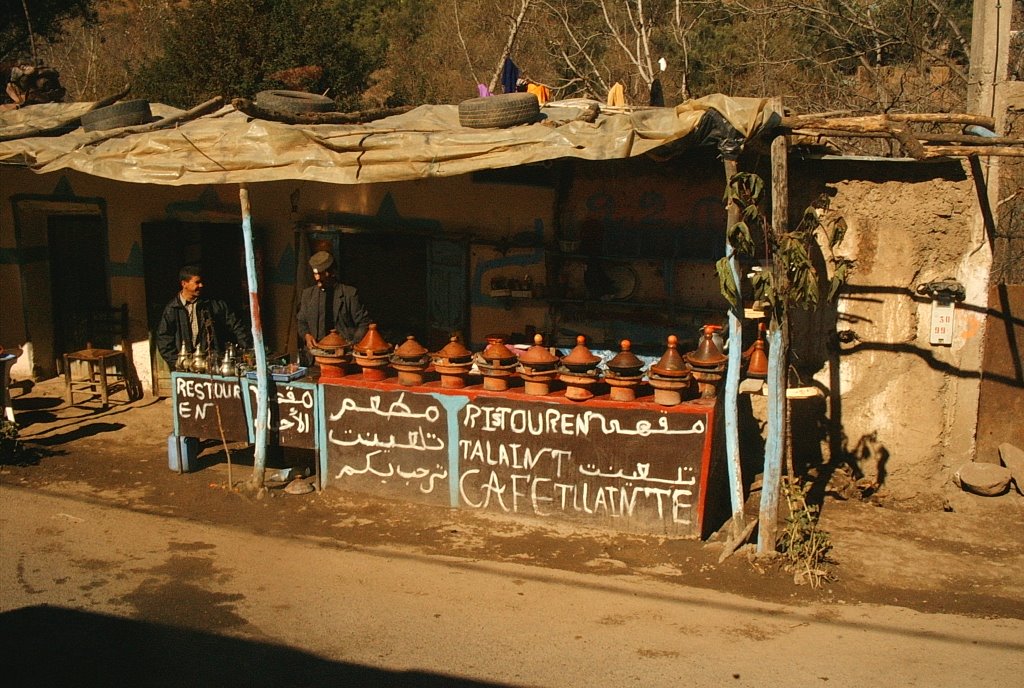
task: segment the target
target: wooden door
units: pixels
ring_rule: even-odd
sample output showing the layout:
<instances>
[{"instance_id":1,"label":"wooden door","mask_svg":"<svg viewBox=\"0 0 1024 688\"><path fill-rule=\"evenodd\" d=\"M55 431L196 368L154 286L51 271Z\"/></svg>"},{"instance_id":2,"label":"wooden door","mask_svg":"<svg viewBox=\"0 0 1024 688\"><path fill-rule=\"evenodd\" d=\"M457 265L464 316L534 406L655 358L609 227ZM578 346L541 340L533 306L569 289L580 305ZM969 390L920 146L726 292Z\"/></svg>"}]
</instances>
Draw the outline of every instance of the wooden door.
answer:
<instances>
[{"instance_id":1,"label":"wooden door","mask_svg":"<svg viewBox=\"0 0 1024 688\"><path fill-rule=\"evenodd\" d=\"M57 356L67 352L79 350L86 346L88 317L90 312L109 306L109 283L107 265L107 241L105 220L98 216L80 216L56 215L48 218L48 242L50 249L50 286L51 290L54 351Z\"/></svg>"}]
</instances>

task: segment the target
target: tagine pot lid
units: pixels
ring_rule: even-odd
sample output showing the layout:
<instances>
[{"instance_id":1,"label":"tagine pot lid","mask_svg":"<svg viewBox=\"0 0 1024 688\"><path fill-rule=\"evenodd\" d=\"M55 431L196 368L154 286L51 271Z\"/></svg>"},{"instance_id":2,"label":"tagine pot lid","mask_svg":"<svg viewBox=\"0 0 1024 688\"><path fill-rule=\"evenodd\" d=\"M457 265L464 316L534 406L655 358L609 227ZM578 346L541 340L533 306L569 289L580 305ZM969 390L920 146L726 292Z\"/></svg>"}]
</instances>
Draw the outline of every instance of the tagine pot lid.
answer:
<instances>
[{"instance_id":1,"label":"tagine pot lid","mask_svg":"<svg viewBox=\"0 0 1024 688\"><path fill-rule=\"evenodd\" d=\"M534 344L525 352L519 356L520 363L535 368L553 367L558 363L559 358L550 352L550 350L542 345L543 337L540 333L534 334Z\"/></svg>"},{"instance_id":2,"label":"tagine pot lid","mask_svg":"<svg viewBox=\"0 0 1024 688\"><path fill-rule=\"evenodd\" d=\"M413 335L408 335L406 341L397 347L394 352L397 357L407 360L419 360L430 352L417 341Z\"/></svg>"},{"instance_id":3,"label":"tagine pot lid","mask_svg":"<svg viewBox=\"0 0 1024 688\"><path fill-rule=\"evenodd\" d=\"M610 370L618 374L626 376L639 374L645 363L631 352L631 340L623 339L620 343L620 352L607 363L606 367Z\"/></svg>"},{"instance_id":4,"label":"tagine pot lid","mask_svg":"<svg viewBox=\"0 0 1024 688\"><path fill-rule=\"evenodd\" d=\"M387 354L391 349L391 345L386 342L383 337L378 331L376 323L370 323L366 334L360 342L354 346L354 351L364 356Z\"/></svg>"},{"instance_id":5,"label":"tagine pot lid","mask_svg":"<svg viewBox=\"0 0 1024 688\"><path fill-rule=\"evenodd\" d=\"M585 336L579 334L576 339L577 343L570 353L562 358L562 364L571 370L583 370L591 368L595 366L601 361L600 357L592 353L585 344Z\"/></svg>"},{"instance_id":6,"label":"tagine pot lid","mask_svg":"<svg viewBox=\"0 0 1024 688\"><path fill-rule=\"evenodd\" d=\"M705 327L703 336L696 350L686 354L686 360L692 365L700 367L716 367L725 363L729 359L719 349L713 340L713 335L716 330L722 328L710 325Z\"/></svg>"},{"instance_id":7,"label":"tagine pot lid","mask_svg":"<svg viewBox=\"0 0 1024 688\"><path fill-rule=\"evenodd\" d=\"M667 349L659 361L650 367L651 372L657 375L665 377L682 377L689 374L689 369L686 362L678 351L678 339L676 335L670 335L667 339Z\"/></svg>"},{"instance_id":8,"label":"tagine pot lid","mask_svg":"<svg viewBox=\"0 0 1024 688\"><path fill-rule=\"evenodd\" d=\"M467 349L459 340L457 336L453 335L445 346L434 354L435 358L446 360L451 363L469 362L472 357L472 352Z\"/></svg>"},{"instance_id":9,"label":"tagine pot lid","mask_svg":"<svg viewBox=\"0 0 1024 688\"><path fill-rule=\"evenodd\" d=\"M333 328L323 339L316 343L316 348L326 351L333 351L349 347L349 342Z\"/></svg>"},{"instance_id":10,"label":"tagine pot lid","mask_svg":"<svg viewBox=\"0 0 1024 688\"><path fill-rule=\"evenodd\" d=\"M506 365L513 361L517 358L517 354L511 350L505 345L503 336L487 336L488 344L480 356L489 363L494 364Z\"/></svg>"}]
</instances>

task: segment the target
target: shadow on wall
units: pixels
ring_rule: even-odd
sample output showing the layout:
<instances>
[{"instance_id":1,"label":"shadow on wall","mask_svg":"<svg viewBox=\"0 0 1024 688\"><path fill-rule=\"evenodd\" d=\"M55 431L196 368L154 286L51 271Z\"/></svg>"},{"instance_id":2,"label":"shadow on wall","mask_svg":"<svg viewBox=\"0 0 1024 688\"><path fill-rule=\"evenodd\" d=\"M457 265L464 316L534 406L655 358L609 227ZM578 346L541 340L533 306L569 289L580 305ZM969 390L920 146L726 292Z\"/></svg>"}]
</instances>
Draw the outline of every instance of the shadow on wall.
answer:
<instances>
[{"instance_id":1,"label":"shadow on wall","mask_svg":"<svg viewBox=\"0 0 1024 688\"><path fill-rule=\"evenodd\" d=\"M132 686L139 688L174 685L261 688L301 685L318 686L401 686L467 688L500 685L417 671L391 671L342 662L332 662L299 650L181 628L38 605L0 614L0 636L6 661L4 674L9 685L62 685Z\"/></svg>"},{"instance_id":2,"label":"shadow on wall","mask_svg":"<svg viewBox=\"0 0 1024 688\"><path fill-rule=\"evenodd\" d=\"M819 499L827 493L846 498L870 496L885 483L890 452L875 430L851 441L844 430L842 392L839 370L841 358L871 351L916 357L931 369L945 376L963 379L983 379L1016 390L1024 389L1024 378L1018 344L1013 336L1014 328L1024 327L1024 319L1014 316L1007 303L994 308L959 302L956 310L987 319L989 328L1002 326L1007 332L1011 359L1006 370L965 369L938 357L935 348L903 342L870 341L860 338L856 328L871 321L852 313L836 313L833 309L824 308L815 313L798 313L792 320L795 332L791 372L803 379L809 379L827 363L831 374L828 385L816 385L828 397L815 404L805 400L791 404L791 451L796 462L795 475L811 476L814 486L810 497ZM842 298L852 302L880 304L886 296L902 297L920 303L930 303L930 299L908 288L882 285L846 285ZM821 446L828 446L828 457L822 456Z\"/></svg>"}]
</instances>

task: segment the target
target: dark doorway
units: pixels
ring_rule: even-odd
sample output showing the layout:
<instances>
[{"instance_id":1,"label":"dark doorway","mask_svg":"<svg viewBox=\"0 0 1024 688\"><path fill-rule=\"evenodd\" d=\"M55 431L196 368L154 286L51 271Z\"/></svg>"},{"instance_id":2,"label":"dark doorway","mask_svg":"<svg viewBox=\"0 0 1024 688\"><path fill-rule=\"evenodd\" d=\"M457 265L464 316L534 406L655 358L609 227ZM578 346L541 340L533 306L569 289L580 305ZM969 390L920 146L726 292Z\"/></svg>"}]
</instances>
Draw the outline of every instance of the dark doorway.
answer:
<instances>
[{"instance_id":1,"label":"dark doorway","mask_svg":"<svg viewBox=\"0 0 1024 688\"><path fill-rule=\"evenodd\" d=\"M155 350L153 337L165 306L179 290L178 271L185 264L199 264L202 268L206 296L224 300L245 323L249 322L248 293L244 254L244 244L240 223L159 222L142 224L142 235L147 311L153 366L153 393L164 397L169 393L170 369Z\"/></svg>"},{"instance_id":2,"label":"dark doorway","mask_svg":"<svg viewBox=\"0 0 1024 688\"><path fill-rule=\"evenodd\" d=\"M409 335L413 335L424 345L431 346L427 339L427 260L428 240L424 237L404 235L360 234L341 233L340 238L339 279L356 287L363 302L385 339L392 343L401 343Z\"/></svg>"},{"instance_id":3,"label":"dark doorway","mask_svg":"<svg viewBox=\"0 0 1024 688\"><path fill-rule=\"evenodd\" d=\"M109 306L106 223L101 216L56 215L49 217L47 226L50 255L50 280L54 341L54 353L59 354L84 348L88 337L86 324L90 312Z\"/></svg>"}]
</instances>

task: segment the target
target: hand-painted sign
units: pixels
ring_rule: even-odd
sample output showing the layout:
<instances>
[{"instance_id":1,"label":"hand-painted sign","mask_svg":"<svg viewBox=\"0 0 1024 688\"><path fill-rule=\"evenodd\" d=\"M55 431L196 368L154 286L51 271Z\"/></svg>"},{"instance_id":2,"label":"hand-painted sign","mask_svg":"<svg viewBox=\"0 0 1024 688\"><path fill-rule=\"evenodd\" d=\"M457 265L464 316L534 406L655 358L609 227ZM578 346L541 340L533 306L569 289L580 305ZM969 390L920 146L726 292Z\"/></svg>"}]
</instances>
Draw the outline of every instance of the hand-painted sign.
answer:
<instances>
[{"instance_id":1,"label":"hand-painted sign","mask_svg":"<svg viewBox=\"0 0 1024 688\"><path fill-rule=\"evenodd\" d=\"M398 391L385 391L337 385L324 385L324 420L328 458L324 482L344 488L447 504L449 500L449 446L446 411L433 395Z\"/></svg>"},{"instance_id":2,"label":"hand-painted sign","mask_svg":"<svg viewBox=\"0 0 1024 688\"><path fill-rule=\"evenodd\" d=\"M239 378L208 375L197 375L174 373L172 377L172 395L175 417L175 433L180 436L190 436L204 438L223 438L227 441L248 441L249 434L245 403L243 397L242 382Z\"/></svg>"},{"instance_id":3,"label":"hand-painted sign","mask_svg":"<svg viewBox=\"0 0 1024 688\"><path fill-rule=\"evenodd\" d=\"M575 520L624 529L699 537L712 453L714 406L684 405L667 409L652 403L630 404L596 401L579 404L556 399L540 400L520 394L481 394L470 390L429 392L372 388L353 383L324 385L326 485L408 499L521 515Z\"/></svg>"},{"instance_id":4,"label":"hand-painted sign","mask_svg":"<svg viewBox=\"0 0 1024 688\"><path fill-rule=\"evenodd\" d=\"M461 503L469 507L536 516L557 516L571 519L621 521L623 527L640 525L663 532L688 532L696 526L702 464L709 432L707 415L585 405L547 404L481 396L470 402L459 415L459 494Z\"/></svg>"},{"instance_id":5,"label":"hand-painted sign","mask_svg":"<svg viewBox=\"0 0 1024 688\"><path fill-rule=\"evenodd\" d=\"M316 386L309 383L290 383L269 381L268 398L270 419L268 427L273 436L273 444L284 447L311 449L316 448ZM255 421L257 405L257 382L248 381L250 418Z\"/></svg>"}]
</instances>

